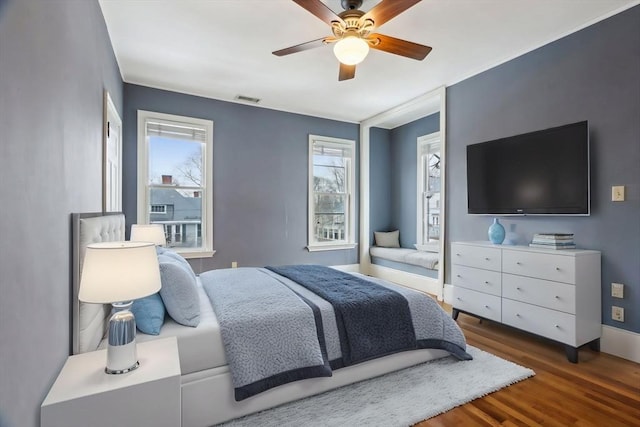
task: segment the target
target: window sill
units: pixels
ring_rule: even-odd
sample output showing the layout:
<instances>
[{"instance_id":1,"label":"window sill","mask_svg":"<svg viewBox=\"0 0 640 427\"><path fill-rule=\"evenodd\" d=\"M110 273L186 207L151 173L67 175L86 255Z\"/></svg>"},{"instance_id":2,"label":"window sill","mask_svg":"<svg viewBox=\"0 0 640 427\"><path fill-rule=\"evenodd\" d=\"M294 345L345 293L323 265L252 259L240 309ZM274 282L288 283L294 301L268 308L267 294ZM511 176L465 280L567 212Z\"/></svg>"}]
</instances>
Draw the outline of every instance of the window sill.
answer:
<instances>
[{"instance_id":1,"label":"window sill","mask_svg":"<svg viewBox=\"0 0 640 427\"><path fill-rule=\"evenodd\" d=\"M175 251L179 254L186 259L208 258L213 257L217 251L213 250L206 250L204 251Z\"/></svg>"},{"instance_id":2,"label":"window sill","mask_svg":"<svg viewBox=\"0 0 640 427\"><path fill-rule=\"evenodd\" d=\"M338 244L322 245L318 244L314 245L309 245L305 248L310 252L325 251L335 250L355 249L358 245L354 243L345 243L343 244Z\"/></svg>"}]
</instances>

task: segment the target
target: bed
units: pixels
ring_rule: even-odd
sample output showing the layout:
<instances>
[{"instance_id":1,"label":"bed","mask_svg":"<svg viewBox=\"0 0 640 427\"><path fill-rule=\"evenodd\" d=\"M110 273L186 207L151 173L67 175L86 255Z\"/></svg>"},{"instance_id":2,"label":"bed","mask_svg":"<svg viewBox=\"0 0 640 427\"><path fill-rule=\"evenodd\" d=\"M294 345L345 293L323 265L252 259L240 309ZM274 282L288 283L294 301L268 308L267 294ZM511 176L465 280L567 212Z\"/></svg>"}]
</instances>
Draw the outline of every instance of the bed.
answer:
<instances>
[{"instance_id":1,"label":"bed","mask_svg":"<svg viewBox=\"0 0 640 427\"><path fill-rule=\"evenodd\" d=\"M435 359L450 356L451 348L426 348L399 352L341 367L339 363L328 378L321 376L283 384L237 401L237 389L234 385L218 317L207 294L212 289L211 280L225 274L225 280L234 277L235 271L214 271L201 274L195 285L199 296L200 322L197 327L184 327L170 319L166 320L159 335L154 336L137 333L138 342L172 336L177 336L181 370L182 427L209 426L342 386ZM104 345L103 339L109 310L108 306L83 303L77 300L84 253L87 244L104 241L124 240L125 219L123 214L72 214L73 250L72 311L72 354L96 350ZM254 269L251 274L275 275L276 281L285 282L277 272ZM400 293L413 292L399 286L379 281L383 285ZM446 328L458 328L453 321L453 326L446 322Z\"/></svg>"}]
</instances>

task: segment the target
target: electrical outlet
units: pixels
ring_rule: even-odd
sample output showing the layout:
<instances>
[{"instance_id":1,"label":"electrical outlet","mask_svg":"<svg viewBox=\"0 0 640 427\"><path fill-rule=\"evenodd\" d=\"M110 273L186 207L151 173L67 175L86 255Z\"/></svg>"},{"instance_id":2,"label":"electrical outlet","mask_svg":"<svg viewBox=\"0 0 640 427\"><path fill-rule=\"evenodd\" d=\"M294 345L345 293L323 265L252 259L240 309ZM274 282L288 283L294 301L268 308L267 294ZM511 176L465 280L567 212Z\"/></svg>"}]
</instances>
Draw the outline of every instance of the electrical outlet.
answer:
<instances>
[{"instance_id":1,"label":"electrical outlet","mask_svg":"<svg viewBox=\"0 0 640 427\"><path fill-rule=\"evenodd\" d=\"M611 296L617 298L624 298L624 285L620 283L611 283Z\"/></svg>"},{"instance_id":2,"label":"electrical outlet","mask_svg":"<svg viewBox=\"0 0 640 427\"><path fill-rule=\"evenodd\" d=\"M616 321L623 322L624 322L624 308L616 306L612 306L612 319Z\"/></svg>"},{"instance_id":3,"label":"electrical outlet","mask_svg":"<svg viewBox=\"0 0 640 427\"><path fill-rule=\"evenodd\" d=\"M233 268L237 268L238 266L238 265L237 261L233 261L231 264L232 269Z\"/></svg>"},{"instance_id":4,"label":"electrical outlet","mask_svg":"<svg viewBox=\"0 0 640 427\"><path fill-rule=\"evenodd\" d=\"M625 199L625 187L623 186L612 186L612 201L624 201Z\"/></svg>"}]
</instances>

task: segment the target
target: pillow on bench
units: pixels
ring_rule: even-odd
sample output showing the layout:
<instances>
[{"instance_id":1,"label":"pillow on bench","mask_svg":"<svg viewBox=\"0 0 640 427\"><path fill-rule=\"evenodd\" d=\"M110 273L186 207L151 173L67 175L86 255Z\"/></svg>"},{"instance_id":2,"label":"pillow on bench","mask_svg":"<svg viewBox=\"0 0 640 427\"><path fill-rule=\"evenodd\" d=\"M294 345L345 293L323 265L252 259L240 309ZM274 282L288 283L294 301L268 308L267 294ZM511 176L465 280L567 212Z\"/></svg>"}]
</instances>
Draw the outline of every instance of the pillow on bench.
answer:
<instances>
[{"instance_id":1,"label":"pillow on bench","mask_svg":"<svg viewBox=\"0 0 640 427\"><path fill-rule=\"evenodd\" d=\"M400 248L399 239L399 230L388 232L374 232L375 242L376 246L382 247L393 248Z\"/></svg>"}]
</instances>

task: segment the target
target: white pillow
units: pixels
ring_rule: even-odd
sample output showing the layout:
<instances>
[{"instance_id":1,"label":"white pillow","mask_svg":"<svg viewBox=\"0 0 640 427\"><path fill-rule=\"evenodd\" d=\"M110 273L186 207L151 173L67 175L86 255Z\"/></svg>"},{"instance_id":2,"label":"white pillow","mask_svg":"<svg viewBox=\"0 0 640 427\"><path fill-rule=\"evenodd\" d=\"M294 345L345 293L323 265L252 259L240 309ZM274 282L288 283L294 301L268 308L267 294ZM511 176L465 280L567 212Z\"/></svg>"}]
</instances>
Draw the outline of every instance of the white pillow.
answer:
<instances>
[{"instance_id":1,"label":"white pillow","mask_svg":"<svg viewBox=\"0 0 640 427\"><path fill-rule=\"evenodd\" d=\"M374 232L376 246L382 247L395 248L400 248L399 239L399 230L389 232Z\"/></svg>"}]
</instances>

